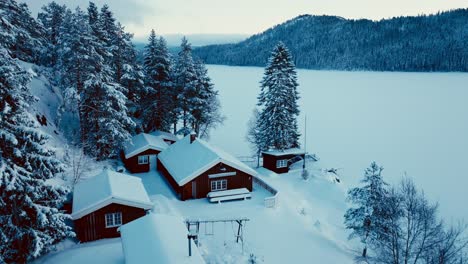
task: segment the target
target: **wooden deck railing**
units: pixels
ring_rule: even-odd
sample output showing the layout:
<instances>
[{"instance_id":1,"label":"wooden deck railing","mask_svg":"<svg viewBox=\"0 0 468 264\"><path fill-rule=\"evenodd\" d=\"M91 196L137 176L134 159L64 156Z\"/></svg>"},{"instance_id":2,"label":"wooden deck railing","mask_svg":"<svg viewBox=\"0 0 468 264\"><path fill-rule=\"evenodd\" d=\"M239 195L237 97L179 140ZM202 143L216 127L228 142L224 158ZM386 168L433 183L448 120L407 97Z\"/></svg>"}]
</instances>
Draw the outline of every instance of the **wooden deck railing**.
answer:
<instances>
[{"instance_id":1,"label":"wooden deck railing","mask_svg":"<svg viewBox=\"0 0 468 264\"><path fill-rule=\"evenodd\" d=\"M267 197L264 199L264 203L265 207L270 208L275 208L278 206L279 200L279 192L273 187L261 179L257 177L253 177L253 182L258 185L265 189L273 195L274 196Z\"/></svg>"}]
</instances>

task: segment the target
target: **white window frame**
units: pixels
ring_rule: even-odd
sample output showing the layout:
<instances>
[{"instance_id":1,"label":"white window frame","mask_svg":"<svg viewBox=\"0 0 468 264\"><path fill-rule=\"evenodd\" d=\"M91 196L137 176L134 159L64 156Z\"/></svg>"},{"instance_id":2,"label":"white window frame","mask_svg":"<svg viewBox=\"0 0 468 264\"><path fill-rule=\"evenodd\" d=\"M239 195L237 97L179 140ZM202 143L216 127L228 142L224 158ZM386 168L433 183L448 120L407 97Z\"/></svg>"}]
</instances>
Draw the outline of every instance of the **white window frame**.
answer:
<instances>
[{"instance_id":1,"label":"white window frame","mask_svg":"<svg viewBox=\"0 0 468 264\"><path fill-rule=\"evenodd\" d=\"M287 159L283 159L281 160L277 160L276 163L276 168L283 168L288 167L288 161Z\"/></svg>"},{"instance_id":2,"label":"white window frame","mask_svg":"<svg viewBox=\"0 0 468 264\"><path fill-rule=\"evenodd\" d=\"M211 191L220 191L227 190L227 179L222 179L220 180L212 180L211 183Z\"/></svg>"},{"instance_id":3,"label":"white window frame","mask_svg":"<svg viewBox=\"0 0 468 264\"><path fill-rule=\"evenodd\" d=\"M122 214L121 212L118 212L114 213L109 213L105 214L105 222L106 228L110 228L117 227L122 225Z\"/></svg>"},{"instance_id":4,"label":"white window frame","mask_svg":"<svg viewBox=\"0 0 468 264\"><path fill-rule=\"evenodd\" d=\"M147 155L140 155L142 156L138 156L138 165L149 164L149 156Z\"/></svg>"}]
</instances>

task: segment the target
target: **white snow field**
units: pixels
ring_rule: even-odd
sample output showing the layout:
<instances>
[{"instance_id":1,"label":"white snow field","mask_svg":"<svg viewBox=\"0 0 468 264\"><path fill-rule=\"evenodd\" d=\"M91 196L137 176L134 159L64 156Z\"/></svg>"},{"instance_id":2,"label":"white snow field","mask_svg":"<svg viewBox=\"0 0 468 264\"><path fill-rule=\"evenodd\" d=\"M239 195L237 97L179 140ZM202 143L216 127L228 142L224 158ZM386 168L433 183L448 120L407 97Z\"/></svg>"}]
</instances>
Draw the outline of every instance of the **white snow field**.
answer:
<instances>
[{"instance_id":1,"label":"white snow field","mask_svg":"<svg viewBox=\"0 0 468 264\"><path fill-rule=\"evenodd\" d=\"M278 175L260 167L259 172L263 180L269 183L280 192L279 206L273 209L265 207L263 199L272 195L260 186L254 185L252 199L219 203L211 203L206 199L179 201L166 181L156 172L131 174L141 178L150 198L154 203L153 212L180 217L180 219L203 220L249 218L244 230L244 245L236 242L237 224L219 223L200 226L199 249L207 263L246 263L252 254L261 263L352 263L353 250L358 250L359 245L346 241L347 234L342 225L342 213L346 208L344 190L340 184L336 184L327 174L323 174L315 164L309 164L312 177L306 182L300 176L301 170L295 170L286 175ZM75 245L67 244L66 249L51 253L35 261L36 264L70 264L97 263L92 255L97 254L96 259L99 263L120 264L124 258L120 239L107 239L99 241Z\"/></svg>"},{"instance_id":2,"label":"white snow field","mask_svg":"<svg viewBox=\"0 0 468 264\"><path fill-rule=\"evenodd\" d=\"M353 252L361 250L358 242L347 240L347 232L343 227L343 215L346 208L345 195L347 188L358 183L364 169L374 160L385 166L384 175L389 182L396 183L406 171L433 201L440 201L441 211L448 221L468 218L468 211L464 207L464 192L468 182L466 166L468 162L468 107L465 102L468 97L468 73L397 73L345 72L298 70L301 96L300 130L304 132L303 116L307 113L307 150L318 155L320 160L311 171L312 177L306 182L300 178L300 170L284 175L277 175L264 169L258 170L262 178L279 191L280 202L277 209L266 208L263 200L272 194L255 185L251 200L211 204L205 199L179 201L164 180L156 172L133 175L140 177L154 205L154 212L189 218L212 219L235 217L246 217L250 219L246 226L244 247L234 242L236 226L229 224L201 225L200 250L207 263L246 263L251 254L261 263L353 263ZM253 67L234 67L209 65L209 73L220 92L223 113L227 116L225 123L213 132L210 142L235 156L248 156L250 151L245 138L248 120L255 105L264 69ZM57 250L32 263L71 264L95 263L124 264L124 258L120 237L81 244L68 240L58 245ZM46 115L49 124L41 129L52 136L51 145L55 147L61 156L67 154L64 148L66 141L55 126L57 108L61 101L60 97L41 75L31 82L32 92L41 100L31 108L31 114ZM86 167L84 177L95 175L105 166L114 168L115 164L90 162ZM319 168L339 168L342 184L335 183L332 176L321 173ZM30 64L23 64L26 69L33 72ZM57 178L57 184L66 184Z\"/></svg>"},{"instance_id":3,"label":"white snow field","mask_svg":"<svg viewBox=\"0 0 468 264\"><path fill-rule=\"evenodd\" d=\"M356 185L361 178L364 170L374 160L384 166L384 176L389 183L397 183L405 173L415 179L417 185L422 188L431 200L440 202L440 211L448 221L456 221L462 218L468 219L468 211L465 204L468 181L468 73L404 73L382 72L353 72L298 70L301 114L299 123L302 135L304 132L304 116L307 115L307 150L312 153L316 153L326 167L340 168L339 172L344 183L348 187ZM211 142L236 156L244 156L249 153L249 146L245 139L248 120L256 103L256 98L260 90L259 83L263 75L263 68L255 67L237 67L208 65L209 74L220 93L222 112L227 118L222 126L212 132Z\"/></svg>"}]
</instances>

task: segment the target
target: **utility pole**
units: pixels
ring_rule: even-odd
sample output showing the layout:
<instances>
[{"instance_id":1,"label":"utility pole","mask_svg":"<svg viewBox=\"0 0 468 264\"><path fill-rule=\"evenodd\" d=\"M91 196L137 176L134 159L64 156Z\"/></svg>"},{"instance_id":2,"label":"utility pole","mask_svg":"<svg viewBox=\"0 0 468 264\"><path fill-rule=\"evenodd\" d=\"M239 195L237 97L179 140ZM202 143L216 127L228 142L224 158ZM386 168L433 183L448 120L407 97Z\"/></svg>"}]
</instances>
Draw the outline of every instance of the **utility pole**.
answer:
<instances>
[{"instance_id":1,"label":"utility pole","mask_svg":"<svg viewBox=\"0 0 468 264\"><path fill-rule=\"evenodd\" d=\"M306 160L307 150L306 152L307 146L306 144L307 140L307 115L305 115L305 126L304 130L305 128L304 143L304 151L305 155L304 153L303 166L303 171L305 170L306 164Z\"/></svg>"}]
</instances>

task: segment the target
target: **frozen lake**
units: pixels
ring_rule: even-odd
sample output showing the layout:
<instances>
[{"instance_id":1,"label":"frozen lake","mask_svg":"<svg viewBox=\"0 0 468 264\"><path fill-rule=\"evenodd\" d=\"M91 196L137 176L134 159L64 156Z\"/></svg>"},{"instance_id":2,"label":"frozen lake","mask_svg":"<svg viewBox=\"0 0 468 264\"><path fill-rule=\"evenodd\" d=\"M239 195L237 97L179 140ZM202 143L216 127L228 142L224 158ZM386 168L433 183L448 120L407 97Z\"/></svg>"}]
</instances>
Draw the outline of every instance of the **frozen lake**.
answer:
<instances>
[{"instance_id":1,"label":"frozen lake","mask_svg":"<svg viewBox=\"0 0 468 264\"><path fill-rule=\"evenodd\" d=\"M348 186L353 186L361 179L364 169L374 160L385 167L384 176L389 183L396 183L405 173L412 177L433 201L439 201L441 211L450 222L464 218L468 221L467 193L468 185L468 73L408 73L352 72L298 70L301 113L299 122L302 134L304 134L304 116L307 115L307 151L318 154L324 166L340 168L341 177ZM227 118L223 125L212 132L211 142L238 156L250 155L250 148L245 139L247 124L256 103L256 98L259 92L259 82L263 75L263 68L208 65L209 73L216 87L220 92L222 111Z\"/></svg>"}]
</instances>

